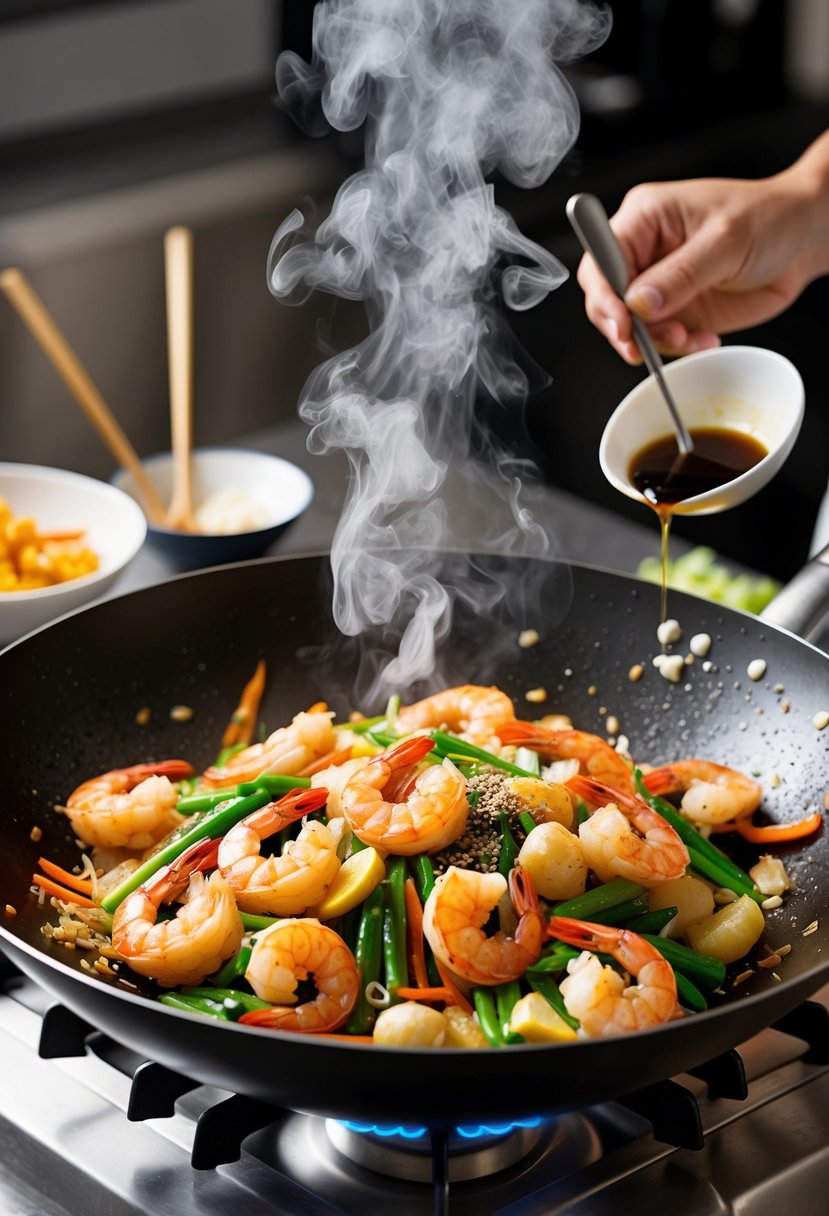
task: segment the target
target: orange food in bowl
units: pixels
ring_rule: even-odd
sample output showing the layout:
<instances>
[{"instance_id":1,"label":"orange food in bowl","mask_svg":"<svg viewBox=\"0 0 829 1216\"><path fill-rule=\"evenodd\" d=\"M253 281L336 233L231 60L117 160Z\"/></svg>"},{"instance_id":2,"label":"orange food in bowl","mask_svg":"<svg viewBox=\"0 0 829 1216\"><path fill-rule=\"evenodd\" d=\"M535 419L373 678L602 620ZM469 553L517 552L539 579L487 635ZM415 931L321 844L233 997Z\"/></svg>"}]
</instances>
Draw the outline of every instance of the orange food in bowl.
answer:
<instances>
[{"instance_id":1,"label":"orange food in bowl","mask_svg":"<svg viewBox=\"0 0 829 1216\"><path fill-rule=\"evenodd\" d=\"M0 496L0 592L35 590L82 577L98 569L99 557L84 541L83 530L61 532L39 533L32 517L16 517L8 503Z\"/></svg>"}]
</instances>

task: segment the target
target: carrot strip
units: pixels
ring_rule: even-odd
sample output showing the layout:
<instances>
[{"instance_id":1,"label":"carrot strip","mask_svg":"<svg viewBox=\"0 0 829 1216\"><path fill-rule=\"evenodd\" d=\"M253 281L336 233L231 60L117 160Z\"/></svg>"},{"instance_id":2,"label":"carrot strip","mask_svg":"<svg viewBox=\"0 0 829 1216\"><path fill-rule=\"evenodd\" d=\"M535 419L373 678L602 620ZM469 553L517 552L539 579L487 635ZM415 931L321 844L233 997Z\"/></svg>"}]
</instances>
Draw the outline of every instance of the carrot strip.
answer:
<instances>
[{"instance_id":1,"label":"carrot strip","mask_svg":"<svg viewBox=\"0 0 829 1216\"><path fill-rule=\"evenodd\" d=\"M223 735L221 743L222 748L229 747L241 743L246 745L250 744L256 722L265 685L266 667L264 660L259 660L253 675L243 689L238 706L232 715Z\"/></svg>"},{"instance_id":2,"label":"carrot strip","mask_svg":"<svg viewBox=\"0 0 829 1216\"><path fill-rule=\"evenodd\" d=\"M396 994L404 1000L421 1001L442 1001L447 1004L454 1004L454 993L447 987L439 987L420 986L416 987L400 987L396 988Z\"/></svg>"},{"instance_id":3,"label":"carrot strip","mask_svg":"<svg viewBox=\"0 0 829 1216\"><path fill-rule=\"evenodd\" d=\"M43 871L52 878L62 883L67 887L83 894L90 894L92 885L90 878L75 874L62 868L47 858L40 857L38 863Z\"/></svg>"},{"instance_id":4,"label":"carrot strip","mask_svg":"<svg viewBox=\"0 0 829 1216\"><path fill-rule=\"evenodd\" d=\"M429 988L429 979L423 942L423 912L413 879L409 876L404 883L404 894L407 924L408 951L411 968L417 988Z\"/></svg>"},{"instance_id":5,"label":"carrot strip","mask_svg":"<svg viewBox=\"0 0 829 1216\"><path fill-rule=\"evenodd\" d=\"M456 1005L465 1012L471 1015L474 1011L471 1003L461 991L447 970L439 959L435 958L437 969L443 983L452 996L452 1003Z\"/></svg>"},{"instance_id":6,"label":"carrot strip","mask_svg":"<svg viewBox=\"0 0 829 1216\"><path fill-rule=\"evenodd\" d=\"M328 712L328 704L324 701L317 701L310 706L306 712L310 714L317 713L323 713Z\"/></svg>"},{"instance_id":7,"label":"carrot strip","mask_svg":"<svg viewBox=\"0 0 829 1216\"><path fill-rule=\"evenodd\" d=\"M339 765L352 758L352 746L329 752L301 769L296 775L302 777L310 777L326 768Z\"/></svg>"},{"instance_id":8,"label":"carrot strip","mask_svg":"<svg viewBox=\"0 0 829 1216\"><path fill-rule=\"evenodd\" d=\"M83 529L67 531L58 531L42 533L37 533L35 539L37 543L52 542L67 542L81 539L86 533Z\"/></svg>"},{"instance_id":9,"label":"carrot strip","mask_svg":"<svg viewBox=\"0 0 829 1216\"><path fill-rule=\"evenodd\" d=\"M84 896L69 890L50 879L35 873L32 877L33 883L49 894L55 896L64 902L71 903L84 907L94 908L100 906Z\"/></svg>"},{"instance_id":10,"label":"carrot strip","mask_svg":"<svg viewBox=\"0 0 829 1216\"><path fill-rule=\"evenodd\" d=\"M711 827L712 833L734 832L740 834L747 842L757 844L787 842L801 839L818 830L824 820L822 814L817 811L797 822L762 826L754 824L747 820L737 820Z\"/></svg>"}]
</instances>

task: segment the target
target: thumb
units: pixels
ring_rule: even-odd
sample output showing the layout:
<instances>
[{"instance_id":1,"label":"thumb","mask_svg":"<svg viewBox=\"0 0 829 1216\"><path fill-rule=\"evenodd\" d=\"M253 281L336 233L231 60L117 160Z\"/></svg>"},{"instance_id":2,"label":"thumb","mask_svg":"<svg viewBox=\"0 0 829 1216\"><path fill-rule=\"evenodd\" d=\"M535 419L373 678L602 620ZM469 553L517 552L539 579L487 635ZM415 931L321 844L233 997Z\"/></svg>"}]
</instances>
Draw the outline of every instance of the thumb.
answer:
<instances>
[{"instance_id":1,"label":"thumb","mask_svg":"<svg viewBox=\"0 0 829 1216\"><path fill-rule=\"evenodd\" d=\"M729 273L724 266L723 249L720 243L712 239L711 235L700 230L680 247L651 266L629 284L624 300L631 311L649 322L657 321L675 316L704 291L724 281Z\"/></svg>"}]
</instances>

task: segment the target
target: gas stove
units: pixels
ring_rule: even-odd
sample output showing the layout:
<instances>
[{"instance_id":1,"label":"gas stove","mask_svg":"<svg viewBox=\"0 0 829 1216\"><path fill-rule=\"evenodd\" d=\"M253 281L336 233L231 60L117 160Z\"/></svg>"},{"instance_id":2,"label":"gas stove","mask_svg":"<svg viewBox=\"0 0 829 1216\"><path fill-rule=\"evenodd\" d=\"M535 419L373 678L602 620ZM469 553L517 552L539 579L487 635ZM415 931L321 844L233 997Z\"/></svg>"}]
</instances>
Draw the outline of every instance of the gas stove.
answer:
<instances>
[{"instance_id":1,"label":"gas stove","mask_svg":"<svg viewBox=\"0 0 829 1216\"><path fill-rule=\"evenodd\" d=\"M448 1130L333 1121L286 1111L192 1081L133 1053L81 1021L0 958L0 1049L4 1077L0 1089L0 1210L19 1216L208 1216L234 1212L252 1216L360 1216L368 1209L405 1216L451 1212L452 1216L613 1216L671 1211L676 1216L778 1216L795 1200L799 1216L824 1213L829 1172L829 985L773 1028L695 1071L610 1102L547 1120L529 1118L509 1126L482 1113L480 1123Z\"/></svg>"}]
</instances>

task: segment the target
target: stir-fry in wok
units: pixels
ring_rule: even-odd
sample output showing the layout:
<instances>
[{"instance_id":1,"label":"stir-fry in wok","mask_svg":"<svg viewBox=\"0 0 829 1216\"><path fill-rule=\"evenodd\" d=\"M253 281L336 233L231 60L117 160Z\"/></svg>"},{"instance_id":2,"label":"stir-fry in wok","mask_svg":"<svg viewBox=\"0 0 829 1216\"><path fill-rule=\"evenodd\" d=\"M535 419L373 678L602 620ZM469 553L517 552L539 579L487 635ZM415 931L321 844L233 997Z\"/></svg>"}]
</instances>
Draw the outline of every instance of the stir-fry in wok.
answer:
<instances>
[{"instance_id":1,"label":"stir-fry in wok","mask_svg":"<svg viewBox=\"0 0 829 1216\"><path fill-rule=\"evenodd\" d=\"M706 759L684 759L650 770L560 716L520 722L510 698L499 689L469 685L446 690L402 709L393 698L383 717L336 724L326 705L318 704L253 744L264 678L261 664L230 723L217 762L200 775L183 759L138 764L89 778L67 797L64 809L84 851L72 873L43 858L32 889L59 911L59 921L43 926L48 937L88 952L85 969L128 986L130 971L156 981L168 1006L249 1025L400 1046L497 1047L516 1042L564 1042L646 1029L705 1009L714 994L751 967L778 966L785 951L765 943L766 911L779 906L790 883L783 863L768 846L808 836L820 827L820 813L781 827L754 824L763 793L755 779ZM758 846L756 863L747 873L711 840L720 831Z\"/></svg>"}]
</instances>

